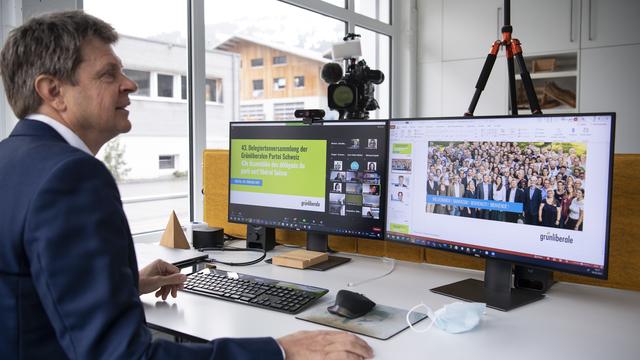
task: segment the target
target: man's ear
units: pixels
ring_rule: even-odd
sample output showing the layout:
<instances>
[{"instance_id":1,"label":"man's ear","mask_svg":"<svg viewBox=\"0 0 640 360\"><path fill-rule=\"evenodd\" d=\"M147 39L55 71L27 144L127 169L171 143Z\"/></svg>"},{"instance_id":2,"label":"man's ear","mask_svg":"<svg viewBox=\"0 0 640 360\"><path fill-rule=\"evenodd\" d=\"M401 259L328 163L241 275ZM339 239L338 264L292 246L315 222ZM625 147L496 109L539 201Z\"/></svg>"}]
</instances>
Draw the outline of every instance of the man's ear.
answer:
<instances>
[{"instance_id":1,"label":"man's ear","mask_svg":"<svg viewBox=\"0 0 640 360\"><path fill-rule=\"evenodd\" d=\"M45 104L58 111L62 111L66 110L66 103L62 94L60 80L50 75L44 75L44 74L37 77L34 83L35 90L42 100L44 105Z\"/></svg>"}]
</instances>

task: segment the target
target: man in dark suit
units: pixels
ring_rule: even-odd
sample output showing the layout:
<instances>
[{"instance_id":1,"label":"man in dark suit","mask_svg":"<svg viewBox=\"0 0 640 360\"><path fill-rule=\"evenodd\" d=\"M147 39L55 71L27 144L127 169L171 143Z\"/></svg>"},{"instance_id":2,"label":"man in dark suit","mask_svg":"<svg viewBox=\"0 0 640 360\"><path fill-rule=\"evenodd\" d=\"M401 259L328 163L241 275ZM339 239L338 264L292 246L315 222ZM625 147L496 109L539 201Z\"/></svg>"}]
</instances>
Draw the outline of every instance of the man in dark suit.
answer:
<instances>
[{"instance_id":1,"label":"man in dark suit","mask_svg":"<svg viewBox=\"0 0 640 360\"><path fill-rule=\"evenodd\" d=\"M491 183L491 179L489 175L483 175L483 181L477 185L476 190L476 198L479 199L491 201L493 200L493 184ZM480 210L480 217L484 219L490 219L491 214L491 210L485 209Z\"/></svg>"},{"instance_id":2,"label":"man in dark suit","mask_svg":"<svg viewBox=\"0 0 640 360\"><path fill-rule=\"evenodd\" d=\"M518 179L512 179L510 183L510 187L506 190L506 197L505 201L513 203L524 203L524 191L518 188ZM506 220L509 222L516 223L521 213L513 212L508 212L506 215Z\"/></svg>"},{"instance_id":3,"label":"man in dark suit","mask_svg":"<svg viewBox=\"0 0 640 360\"><path fill-rule=\"evenodd\" d=\"M360 338L341 332L302 332L278 338L220 339L204 344L181 344L159 340L153 341L147 328L139 294L154 292L164 299L171 293L174 297L186 278L174 267L159 260L138 272L132 239L115 181L103 164L93 157L105 143L117 135L131 130L128 116L129 94L138 87L122 73L122 65L111 46L119 36L107 23L81 12L64 12L34 18L12 31L0 54L0 71L8 100L19 121L9 138L0 142L0 316L0 353L4 358L91 359L101 358L280 359L286 354L287 359L317 357L371 357L371 349Z\"/></svg>"},{"instance_id":4,"label":"man in dark suit","mask_svg":"<svg viewBox=\"0 0 640 360\"><path fill-rule=\"evenodd\" d=\"M429 173L428 177L427 186L427 195L436 195L438 185L436 181L434 181L434 177L432 173ZM428 213L432 213L434 212L435 204L433 203L427 203L426 212Z\"/></svg>"},{"instance_id":5,"label":"man in dark suit","mask_svg":"<svg viewBox=\"0 0 640 360\"><path fill-rule=\"evenodd\" d=\"M476 184L475 176L475 172L473 169L469 169L467 173L467 176L463 177L461 181L465 189L467 188L469 182L474 182L474 186L478 184Z\"/></svg>"},{"instance_id":6,"label":"man in dark suit","mask_svg":"<svg viewBox=\"0 0 640 360\"><path fill-rule=\"evenodd\" d=\"M538 214L540 205L542 201L542 194L541 190L537 186L537 176L532 176L529 180L529 187L525 190L524 205L524 214L526 223L532 225L538 225Z\"/></svg>"}]
</instances>

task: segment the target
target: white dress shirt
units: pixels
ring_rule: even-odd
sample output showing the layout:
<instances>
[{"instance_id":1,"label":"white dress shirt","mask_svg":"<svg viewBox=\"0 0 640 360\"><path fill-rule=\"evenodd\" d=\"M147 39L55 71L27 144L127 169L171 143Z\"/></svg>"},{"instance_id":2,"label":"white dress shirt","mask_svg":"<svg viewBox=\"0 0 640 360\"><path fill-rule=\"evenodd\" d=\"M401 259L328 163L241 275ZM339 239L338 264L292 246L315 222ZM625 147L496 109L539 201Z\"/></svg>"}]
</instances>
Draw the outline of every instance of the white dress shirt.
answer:
<instances>
[{"instance_id":1,"label":"white dress shirt","mask_svg":"<svg viewBox=\"0 0 640 360\"><path fill-rule=\"evenodd\" d=\"M51 127L64 138L64 140L72 146L81 150L94 157L94 155L81 138L65 125L57 121L46 115L34 113L24 117L27 119L39 121L45 123Z\"/></svg>"}]
</instances>

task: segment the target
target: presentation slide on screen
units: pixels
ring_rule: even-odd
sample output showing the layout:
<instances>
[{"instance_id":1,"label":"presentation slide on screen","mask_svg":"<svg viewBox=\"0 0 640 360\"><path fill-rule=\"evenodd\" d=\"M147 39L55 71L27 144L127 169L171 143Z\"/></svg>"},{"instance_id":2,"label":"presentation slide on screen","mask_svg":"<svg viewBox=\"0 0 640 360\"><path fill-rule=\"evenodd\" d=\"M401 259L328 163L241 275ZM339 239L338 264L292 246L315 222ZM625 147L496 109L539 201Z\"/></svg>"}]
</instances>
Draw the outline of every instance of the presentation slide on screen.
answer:
<instances>
[{"instance_id":1,"label":"presentation slide on screen","mask_svg":"<svg viewBox=\"0 0 640 360\"><path fill-rule=\"evenodd\" d=\"M604 118L585 117L551 117L543 118L412 121L393 122L390 135L390 161L387 229L390 234L404 234L417 239L438 240L496 250L517 255L546 258L597 267L604 265L606 232L607 179L609 175L610 121Z\"/></svg>"},{"instance_id":2,"label":"presentation slide on screen","mask_svg":"<svg viewBox=\"0 0 640 360\"><path fill-rule=\"evenodd\" d=\"M231 156L230 163L240 165L231 167L230 192L230 202L238 204L320 212L325 212L325 200L326 152L327 144L325 140L292 140L238 139L231 141Z\"/></svg>"}]
</instances>

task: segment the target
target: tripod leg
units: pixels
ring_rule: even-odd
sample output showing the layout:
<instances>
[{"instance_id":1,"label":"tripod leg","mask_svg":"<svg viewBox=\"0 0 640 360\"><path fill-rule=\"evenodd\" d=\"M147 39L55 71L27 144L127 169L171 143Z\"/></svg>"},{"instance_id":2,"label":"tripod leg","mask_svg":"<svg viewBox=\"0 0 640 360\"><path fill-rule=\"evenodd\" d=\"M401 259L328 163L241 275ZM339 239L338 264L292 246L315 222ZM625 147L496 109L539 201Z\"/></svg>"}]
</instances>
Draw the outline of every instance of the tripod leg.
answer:
<instances>
[{"instance_id":1,"label":"tripod leg","mask_svg":"<svg viewBox=\"0 0 640 360\"><path fill-rule=\"evenodd\" d=\"M500 40L493 43L490 53L488 54L477 82L475 88L476 89L468 109L468 111L463 115L468 116L473 116L476 107L481 94L485 87L497 57L497 53L501 44Z\"/></svg>"},{"instance_id":2,"label":"tripod leg","mask_svg":"<svg viewBox=\"0 0 640 360\"><path fill-rule=\"evenodd\" d=\"M517 61L520 68L520 73L521 77L526 93L530 106L532 114L542 114L536 93L533 84L532 80L528 71L522 53L519 40L513 39L512 43L512 47L514 55Z\"/></svg>"},{"instance_id":3,"label":"tripod leg","mask_svg":"<svg viewBox=\"0 0 640 360\"><path fill-rule=\"evenodd\" d=\"M511 115L518 115L517 101L516 88L515 73L515 69L513 55L509 49L507 49L507 62L509 85L509 96L511 111Z\"/></svg>"}]
</instances>

